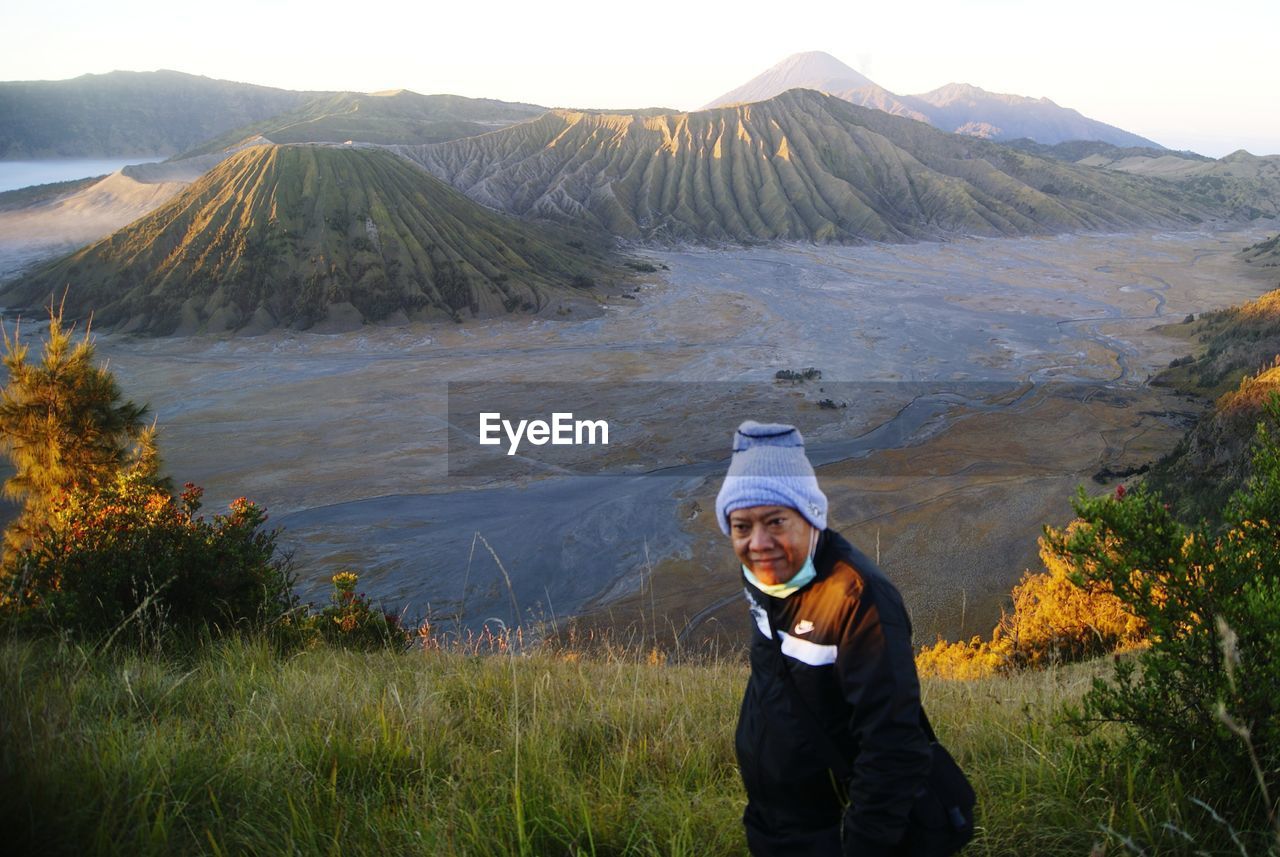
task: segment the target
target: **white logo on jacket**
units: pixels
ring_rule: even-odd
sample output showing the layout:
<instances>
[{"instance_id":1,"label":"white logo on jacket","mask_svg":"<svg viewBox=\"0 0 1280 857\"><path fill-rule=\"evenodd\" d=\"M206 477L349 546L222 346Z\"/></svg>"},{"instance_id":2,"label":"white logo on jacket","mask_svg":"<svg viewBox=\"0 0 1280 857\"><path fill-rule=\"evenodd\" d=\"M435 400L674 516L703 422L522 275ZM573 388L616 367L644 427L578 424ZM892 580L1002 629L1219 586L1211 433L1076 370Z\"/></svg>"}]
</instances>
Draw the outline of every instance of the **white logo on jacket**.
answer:
<instances>
[{"instance_id":1,"label":"white logo on jacket","mask_svg":"<svg viewBox=\"0 0 1280 857\"><path fill-rule=\"evenodd\" d=\"M837 658L838 649L837 645L827 645L817 644L805 639L780 632L781 642L780 647L782 654L786 655L810 666L822 666L834 664Z\"/></svg>"}]
</instances>

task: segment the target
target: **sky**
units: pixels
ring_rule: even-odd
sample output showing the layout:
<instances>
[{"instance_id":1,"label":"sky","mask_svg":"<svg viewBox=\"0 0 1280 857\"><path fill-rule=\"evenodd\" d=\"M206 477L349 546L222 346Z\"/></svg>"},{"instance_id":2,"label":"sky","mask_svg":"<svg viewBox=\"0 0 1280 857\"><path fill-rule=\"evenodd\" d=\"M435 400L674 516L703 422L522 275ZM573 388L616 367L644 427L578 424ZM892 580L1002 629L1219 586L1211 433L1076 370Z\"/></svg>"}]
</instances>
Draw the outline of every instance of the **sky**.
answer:
<instances>
[{"instance_id":1,"label":"sky","mask_svg":"<svg viewBox=\"0 0 1280 857\"><path fill-rule=\"evenodd\" d=\"M551 107L696 109L795 52L825 50L897 94L917 94L956 81L992 91L1044 98L1177 149L1189 149L1217 157L1244 147L1255 154L1280 154L1280 53L1271 45L1280 27L1280 0L1138 3L1126 0L1043 3L1032 0L950 0L946 2L707 2L699 0L605 3L600 0L427 0L366 3L288 0L222 0L201 4L154 0L4 0L5 51L0 52L0 80L61 79L119 69L150 71L160 68L291 89L372 91L399 89L529 102Z\"/></svg>"}]
</instances>

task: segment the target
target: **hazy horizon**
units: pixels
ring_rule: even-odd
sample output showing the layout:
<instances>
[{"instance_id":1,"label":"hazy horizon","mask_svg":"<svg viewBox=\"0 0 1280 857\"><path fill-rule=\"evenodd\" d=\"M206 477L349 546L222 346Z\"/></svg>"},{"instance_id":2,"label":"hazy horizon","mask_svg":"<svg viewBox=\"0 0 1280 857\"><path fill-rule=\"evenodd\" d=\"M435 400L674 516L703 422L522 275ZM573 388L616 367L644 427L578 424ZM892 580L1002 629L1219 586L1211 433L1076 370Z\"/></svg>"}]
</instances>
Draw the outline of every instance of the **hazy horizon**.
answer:
<instances>
[{"instance_id":1,"label":"hazy horizon","mask_svg":"<svg viewBox=\"0 0 1280 857\"><path fill-rule=\"evenodd\" d=\"M1240 49L1241 36L1280 29L1280 5L1257 0L1223 0L1207 15L1201 3L1169 2L1158 13L1091 0L1076 3L1070 15L999 0L980 0L961 9L932 0L899 10L799 3L780 16L769 7L738 6L736 15L693 4L655 3L615 20L583 0L529 6L503 2L477 7L424 10L393 3L363 15L342 4L275 0L251 4L230 0L212 17L199 8L177 9L156 0L130 0L107 8L81 0L19 1L6 14L12 48L0 57L0 80L59 80L120 69L146 71L169 69L216 78L297 90L377 91L399 89L590 109L668 108L692 111L796 52L824 50L898 95L922 93L955 82L1056 103L1170 147L1218 157L1242 148L1257 155L1280 154L1280 99L1271 83L1280 76L1280 56ZM246 37L246 22L273 38Z\"/></svg>"}]
</instances>

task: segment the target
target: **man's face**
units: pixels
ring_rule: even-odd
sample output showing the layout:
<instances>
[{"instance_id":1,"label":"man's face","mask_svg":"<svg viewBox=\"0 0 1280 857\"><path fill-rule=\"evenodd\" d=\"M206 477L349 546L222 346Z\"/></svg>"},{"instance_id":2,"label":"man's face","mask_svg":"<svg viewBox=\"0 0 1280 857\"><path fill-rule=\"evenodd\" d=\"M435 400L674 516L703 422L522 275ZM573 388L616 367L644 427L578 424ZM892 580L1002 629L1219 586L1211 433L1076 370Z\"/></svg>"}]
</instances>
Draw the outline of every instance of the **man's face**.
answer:
<instances>
[{"instance_id":1,"label":"man's face","mask_svg":"<svg viewBox=\"0 0 1280 857\"><path fill-rule=\"evenodd\" d=\"M781 506L758 506L735 510L729 514L729 524L734 550L741 562L765 585L774 585L787 582L802 568L807 560L813 528L795 509Z\"/></svg>"}]
</instances>

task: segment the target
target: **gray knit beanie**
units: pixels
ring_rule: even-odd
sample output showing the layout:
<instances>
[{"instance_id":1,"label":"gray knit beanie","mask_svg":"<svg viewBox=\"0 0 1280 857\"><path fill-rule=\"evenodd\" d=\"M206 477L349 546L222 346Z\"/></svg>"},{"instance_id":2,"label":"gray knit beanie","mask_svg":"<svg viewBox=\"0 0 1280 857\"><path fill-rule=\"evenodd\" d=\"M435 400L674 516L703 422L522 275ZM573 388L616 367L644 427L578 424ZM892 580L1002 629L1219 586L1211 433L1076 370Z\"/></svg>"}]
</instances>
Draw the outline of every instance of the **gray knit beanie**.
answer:
<instances>
[{"instance_id":1,"label":"gray knit beanie","mask_svg":"<svg viewBox=\"0 0 1280 857\"><path fill-rule=\"evenodd\" d=\"M734 437L733 454L725 479L716 500L716 515L722 531L729 535L728 515L734 510L757 506L773 505L794 508L811 524L820 531L826 528L828 502L826 496L819 488L814 470L805 453L803 437L794 426L782 424L763 424L748 420L740 425Z\"/></svg>"}]
</instances>

